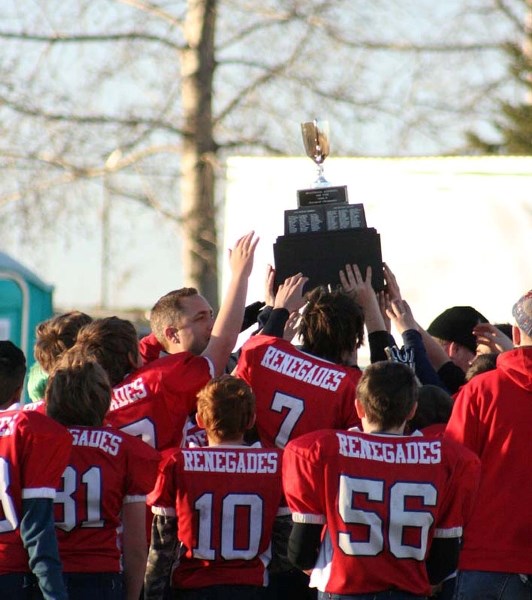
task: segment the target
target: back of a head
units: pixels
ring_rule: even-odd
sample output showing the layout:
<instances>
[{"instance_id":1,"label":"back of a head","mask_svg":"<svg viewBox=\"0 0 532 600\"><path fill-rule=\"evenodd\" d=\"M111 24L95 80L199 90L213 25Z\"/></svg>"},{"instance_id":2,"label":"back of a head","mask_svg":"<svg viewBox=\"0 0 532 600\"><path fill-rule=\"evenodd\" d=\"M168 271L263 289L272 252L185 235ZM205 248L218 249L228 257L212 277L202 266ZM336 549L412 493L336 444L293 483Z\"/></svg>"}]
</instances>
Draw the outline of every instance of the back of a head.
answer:
<instances>
[{"instance_id":1,"label":"back of a head","mask_svg":"<svg viewBox=\"0 0 532 600\"><path fill-rule=\"evenodd\" d=\"M96 361L88 359L85 355L72 348L60 358L50 375L45 394L46 412L50 417L66 426L101 426L110 405L112 391L108 376L105 371Z\"/></svg>"},{"instance_id":2,"label":"back of a head","mask_svg":"<svg viewBox=\"0 0 532 600\"><path fill-rule=\"evenodd\" d=\"M367 420L384 431L404 424L418 397L418 385L413 371L406 365L402 363L386 361L380 361L370 365L364 370L357 387L357 400L363 404Z\"/></svg>"},{"instance_id":3,"label":"back of a head","mask_svg":"<svg viewBox=\"0 0 532 600\"><path fill-rule=\"evenodd\" d=\"M438 386L426 384L420 387L418 393L418 405L415 415L409 422L410 431L419 430L434 424L446 424L450 417L453 405L453 399L445 390Z\"/></svg>"},{"instance_id":4,"label":"back of a head","mask_svg":"<svg viewBox=\"0 0 532 600\"><path fill-rule=\"evenodd\" d=\"M512 313L516 323L516 325L519 329L521 333L521 338L520 346L528 345L532 345L532 290L530 290L520 298L513 306Z\"/></svg>"},{"instance_id":5,"label":"back of a head","mask_svg":"<svg viewBox=\"0 0 532 600\"><path fill-rule=\"evenodd\" d=\"M498 353L487 353L483 354L480 354L476 356L471 365L465 374L465 381L468 382L475 376L488 371L495 369L498 355Z\"/></svg>"},{"instance_id":6,"label":"back of a head","mask_svg":"<svg viewBox=\"0 0 532 600\"><path fill-rule=\"evenodd\" d=\"M26 372L26 361L25 356L21 349L10 341L4 340L0 342L0 409L5 408L11 404L18 401L21 393Z\"/></svg>"},{"instance_id":7,"label":"back of a head","mask_svg":"<svg viewBox=\"0 0 532 600\"><path fill-rule=\"evenodd\" d=\"M49 373L52 369L54 364L61 355L75 344L78 332L84 326L93 321L92 318L85 313L78 311L72 311L52 318L39 324L36 329L36 341L34 351L35 357L44 370Z\"/></svg>"},{"instance_id":8,"label":"back of a head","mask_svg":"<svg viewBox=\"0 0 532 600\"><path fill-rule=\"evenodd\" d=\"M95 320L82 328L78 334L77 340L74 349L87 357L96 360L106 371L112 386L117 385L132 369L138 358L138 337L134 325L129 321L114 316Z\"/></svg>"},{"instance_id":9,"label":"back of a head","mask_svg":"<svg viewBox=\"0 0 532 600\"><path fill-rule=\"evenodd\" d=\"M318 287L307 294L307 304L299 324L298 332L302 339L303 350L321 358L340 364L344 363L347 356L351 354L355 348L359 348L363 342L364 336L364 320L363 311L354 298L340 289L331 292L322 287Z\"/></svg>"},{"instance_id":10,"label":"back of a head","mask_svg":"<svg viewBox=\"0 0 532 600\"><path fill-rule=\"evenodd\" d=\"M166 341L164 333L165 328L169 326L175 326L179 320L182 309L182 298L193 296L198 294L197 289L192 287L183 287L172 291L159 298L151 310L150 315L150 326L153 333L161 345L165 348Z\"/></svg>"},{"instance_id":11,"label":"back of a head","mask_svg":"<svg viewBox=\"0 0 532 600\"><path fill-rule=\"evenodd\" d=\"M239 378L228 375L223 375L211 380L198 394L197 411L202 420L207 432L221 441L237 438L246 432L255 413L255 397L249 385Z\"/></svg>"},{"instance_id":12,"label":"back of a head","mask_svg":"<svg viewBox=\"0 0 532 600\"><path fill-rule=\"evenodd\" d=\"M427 329L427 332L433 337L450 342L458 343L475 353L476 349L476 339L472 331L474 327L480 323L487 323L488 321L483 315L471 306L454 306L446 310L434 319Z\"/></svg>"}]
</instances>

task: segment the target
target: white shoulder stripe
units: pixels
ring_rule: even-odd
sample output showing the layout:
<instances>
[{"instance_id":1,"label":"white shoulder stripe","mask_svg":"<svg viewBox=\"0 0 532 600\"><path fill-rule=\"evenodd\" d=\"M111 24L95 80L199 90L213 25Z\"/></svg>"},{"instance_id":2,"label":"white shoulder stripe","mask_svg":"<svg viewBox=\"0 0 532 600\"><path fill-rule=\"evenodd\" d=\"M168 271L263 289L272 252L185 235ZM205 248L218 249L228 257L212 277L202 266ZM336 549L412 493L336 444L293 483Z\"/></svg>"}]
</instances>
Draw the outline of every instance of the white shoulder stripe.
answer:
<instances>
[{"instance_id":1,"label":"white shoulder stripe","mask_svg":"<svg viewBox=\"0 0 532 600\"><path fill-rule=\"evenodd\" d=\"M45 498L55 499L56 495L56 488L49 488L43 487L41 488L26 488L22 489L22 499Z\"/></svg>"},{"instance_id":2,"label":"white shoulder stripe","mask_svg":"<svg viewBox=\"0 0 532 600\"><path fill-rule=\"evenodd\" d=\"M326 519L324 515L306 514L301 513L293 512L292 517L293 522L297 523L308 524L317 524L321 525L326 523Z\"/></svg>"},{"instance_id":3,"label":"white shoulder stripe","mask_svg":"<svg viewBox=\"0 0 532 600\"><path fill-rule=\"evenodd\" d=\"M126 495L123 500L123 504L132 503L137 503L144 502L145 504L146 499L146 495Z\"/></svg>"},{"instance_id":4,"label":"white shoulder stripe","mask_svg":"<svg viewBox=\"0 0 532 600\"><path fill-rule=\"evenodd\" d=\"M456 527L441 529L436 528L434 532L434 538L457 538L461 537L463 533L463 529L460 525Z\"/></svg>"},{"instance_id":5,"label":"white shoulder stripe","mask_svg":"<svg viewBox=\"0 0 532 600\"><path fill-rule=\"evenodd\" d=\"M175 508L167 507L156 506L152 506L151 510L153 514L161 516L174 517L176 516L176 512Z\"/></svg>"}]
</instances>

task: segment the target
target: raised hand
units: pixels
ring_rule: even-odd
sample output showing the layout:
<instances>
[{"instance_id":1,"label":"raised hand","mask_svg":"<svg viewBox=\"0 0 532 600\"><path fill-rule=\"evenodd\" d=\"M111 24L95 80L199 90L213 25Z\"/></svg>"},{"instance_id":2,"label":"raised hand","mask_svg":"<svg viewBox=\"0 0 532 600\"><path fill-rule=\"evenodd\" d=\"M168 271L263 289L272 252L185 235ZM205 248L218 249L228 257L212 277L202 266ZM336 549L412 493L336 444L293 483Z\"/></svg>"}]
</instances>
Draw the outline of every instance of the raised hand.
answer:
<instances>
[{"instance_id":1,"label":"raised hand","mask_svg":"<svg viewBox=\"0 0 532 600\"><path fill-rule=\"evenodd\" d=\"M274 308L285 308L291 314L298 311L305 304L305 300L303 296L303 288L309 279L301 273L287 278L278 288L273 305Z\"/></svg>"},{"instance_id":2,"label":"raised hand","mask_svg":"<svg viewBox=\"0 0 532 600\"><path fill-rule=\"evenodd\" d=\"M503 333L503 332L493 325L489 323L480 323L474 327L473 332L476 338L477 345L485 345L494 353L500 353L513 348L513 341Z\"/></svg>"},{"instance_id":3,"label":"raised hand","mask_svg":"<svg viewBox=\"0 0 532 600\"><path fill-rule=\"evenodd\" d=\"M339 273L340 281L345 292L353 294L358 303L364 308L372 301L375 294L371 284L372 276L372 271L371 266L368 266L366 270L366 278L364 279L361 274L359 267L355 264L346 264L345 271L340 269Z\"/></svg>"},{"instance_id":4,"label":"raised hand","mask_svg":"<svg viewBox=\"0 0 532 600\"><path fill-rule=\"evenodd\" d=\"M392 299L389 304L386 311L388 316L394 324L397 330L401 335L404 331L412 329L418 329L417 324L413 316L411 309L406 301L398 299Z\"/></svg>"},{"instance_id":5,"label":"raised hand","mask_svg":"<svg viewBox=\"0 0 532 600\"><path fill-rule=\"evenodd\" d=\"M252 231L239 239L236 243L233 249L229 250L229 257L231 268L233 274L241 274L248 277L251 273L253 265L254 254L259 238L254 236L256 232Z\"/></svg>"},{"instance_id":6,"label":"raised hand","mask_svg":"<svg viewBox=\"0 0 532 600\"><path fill-rule=\"evenodd\" d=\"M391 301L392 300L402 300L400 289L396 278L394 274L386 263L383 263L383 268L384 276L386 284L386 291Z\"/></svg>"}]
</instances>

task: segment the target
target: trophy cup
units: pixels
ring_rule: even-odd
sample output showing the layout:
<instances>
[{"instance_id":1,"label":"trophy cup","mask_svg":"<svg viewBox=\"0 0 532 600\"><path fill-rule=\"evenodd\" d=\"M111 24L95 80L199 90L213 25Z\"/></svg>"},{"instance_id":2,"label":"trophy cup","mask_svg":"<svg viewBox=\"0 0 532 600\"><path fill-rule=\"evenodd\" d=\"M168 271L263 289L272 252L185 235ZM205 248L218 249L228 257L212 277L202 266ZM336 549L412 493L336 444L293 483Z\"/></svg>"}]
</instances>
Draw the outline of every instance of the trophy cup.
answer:
<instances>
[{"instance_id":1,"label":"trophy cup","mask_svg":"<svg viewBox=\"0 0 532 600\"><path fill-rule=\"evenodd\" d=\"M330 150L329 137L329 125L328 121L316 119L312 121L301 123L302 136L307 156L311 158L317 165L317 178L312 185L313 188L320 187L327 187L331 185L325 178L323 174L323 163L325 159L329 154Z\"/></svg>"},{"instance_id":2,"label":"trophy cup","mask_svg":"<svg viewBox=\"0 0 532 600\"><path fill-rule=\"evenodd\" d=\"M332 186L325 178L323 174L323 162L330 152L329 126L328 121L317 118L311 121L301 123L301 130L306 153L316 164L317 168L317 178L313 183L311 189L298 190L298 206L303 207L323 204L340 203L347 203L347 186Z\"/></svg>"}]
</instances>

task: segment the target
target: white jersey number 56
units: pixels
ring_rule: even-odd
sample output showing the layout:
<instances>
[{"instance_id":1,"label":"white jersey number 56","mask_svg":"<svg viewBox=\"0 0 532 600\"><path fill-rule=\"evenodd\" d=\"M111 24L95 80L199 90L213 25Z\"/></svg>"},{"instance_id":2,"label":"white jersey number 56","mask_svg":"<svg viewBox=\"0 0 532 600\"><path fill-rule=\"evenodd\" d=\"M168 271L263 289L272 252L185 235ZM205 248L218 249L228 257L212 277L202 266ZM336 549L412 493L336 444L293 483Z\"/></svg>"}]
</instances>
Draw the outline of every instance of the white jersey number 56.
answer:
<instances>
[{"instance_id":1,"label":"white jersey number 56","mask_svg":"<svg viewBox=\"0 0 532 600\"><path fill-rule=\"evenodd\" d=\"M387 535L389 551L397 558L410 558L420 561L424 560L427 550L429 530L434 520L431 512L421 508L435 506L437 501L437 491L433 484L413 482L397 482L389 487L389 517L386 521L380 516L385 498L385 481L376 479L365 479L342 475L340 479L338 503L338 511L345 524L356 524L366 526L368 533L365 541L354 541L350 531L338 532L338 544L342 551L348 555L375 556L383 551L385 538ZM414 529L418 530L417 542L411 545L405 542L404 529ZM406 498L420 498L419 508L414 511L406 508ZM357 497L365 497L365 507L374 503L375 511L364 508L357 507Z\"/></svg>"}]
</instances>

